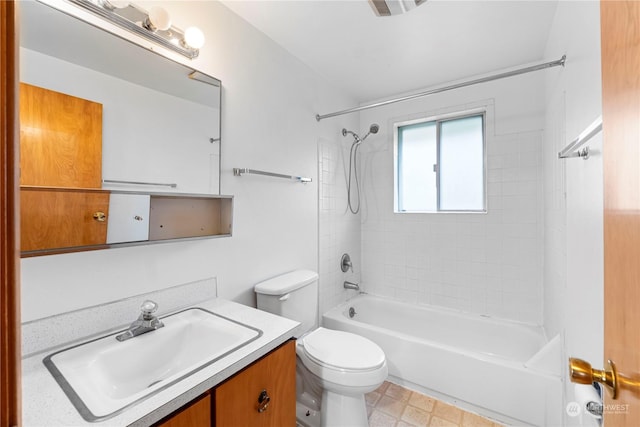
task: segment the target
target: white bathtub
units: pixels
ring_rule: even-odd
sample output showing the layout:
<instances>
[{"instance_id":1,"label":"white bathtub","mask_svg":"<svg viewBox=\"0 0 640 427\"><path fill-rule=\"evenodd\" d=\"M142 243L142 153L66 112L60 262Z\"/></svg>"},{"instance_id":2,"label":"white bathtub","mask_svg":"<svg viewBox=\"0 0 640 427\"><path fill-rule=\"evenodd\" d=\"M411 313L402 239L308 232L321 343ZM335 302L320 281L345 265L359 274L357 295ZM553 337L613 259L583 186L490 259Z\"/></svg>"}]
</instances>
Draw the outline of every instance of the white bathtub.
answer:
<instances>
[{"instance_id":1,"label":"white bathtub","mask_svg":"<svg viewBox=\"0 0 640 427\"><path fill-rule=\"evenodd\" d=\"M507 423L553 426L562 424L562 393L558 367L549 366L560 362L559 352L548 345L541 328L443 309L408 304L366 295L360 295L322 315L324 327L356 333L374 341L385 351L391 379L439 397L447 397L451 400ZM356 315L350 319L349 310L353 306Z\"/></svg>"}]
</instances>

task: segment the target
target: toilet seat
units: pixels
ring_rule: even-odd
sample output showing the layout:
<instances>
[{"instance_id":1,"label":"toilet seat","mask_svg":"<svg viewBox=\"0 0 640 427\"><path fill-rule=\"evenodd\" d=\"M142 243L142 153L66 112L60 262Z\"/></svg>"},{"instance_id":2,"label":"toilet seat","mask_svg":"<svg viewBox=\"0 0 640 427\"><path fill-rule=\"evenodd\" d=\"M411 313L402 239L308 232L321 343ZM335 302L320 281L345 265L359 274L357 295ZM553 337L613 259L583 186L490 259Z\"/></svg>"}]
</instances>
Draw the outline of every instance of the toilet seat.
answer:
<instances>
[{"instance_id":1,"label":"toilet seat","mask_svg":"<svg viewBox=\"0 0 640 427\"><path fill-rule=\"evenodd\" d=\"M361 336L347 332L318 328L305 336L298 341L297 354L300 360L306 368L323 382L323 387L338 387L345 392L349 391L356 392L362 387L369 387L375 384L381 384L386 378L388 371L384 353L375 343Z\"/></svg>"},{"instance_id":2,"label":"toilet seat","mask_svg":"<svg viewBox=\"0 0 640 427\"><path fill-rule=\"evenodd\" d=\"M377 369L385 363L385 356L381 348L368 339L358 335L342 331L332 330L321 327L303 337L303 348L306 355L316 363L324 367L344 371L357 371Z\"/></svg>"}]
</instances>

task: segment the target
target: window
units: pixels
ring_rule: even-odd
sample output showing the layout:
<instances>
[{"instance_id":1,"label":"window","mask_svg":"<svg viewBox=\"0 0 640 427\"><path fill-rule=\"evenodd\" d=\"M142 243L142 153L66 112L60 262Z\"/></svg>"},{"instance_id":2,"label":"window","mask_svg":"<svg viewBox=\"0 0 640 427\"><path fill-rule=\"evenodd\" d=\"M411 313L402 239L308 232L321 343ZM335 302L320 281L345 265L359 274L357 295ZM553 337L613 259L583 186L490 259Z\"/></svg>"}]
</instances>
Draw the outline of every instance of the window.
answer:
<instances>
[{"instance_id":1,"label":"window","mask_svg":"<svg viewBox=\"0 0 640 427\"><path fill-rule=\"evenodd\" d=\"M485 202L486 198L485 171L484 112L453 118L415 121L398 123L394 126L395 136L395 212L422 212L459 211L482 212L486 211Z\"/></svg>"}]
</instances>

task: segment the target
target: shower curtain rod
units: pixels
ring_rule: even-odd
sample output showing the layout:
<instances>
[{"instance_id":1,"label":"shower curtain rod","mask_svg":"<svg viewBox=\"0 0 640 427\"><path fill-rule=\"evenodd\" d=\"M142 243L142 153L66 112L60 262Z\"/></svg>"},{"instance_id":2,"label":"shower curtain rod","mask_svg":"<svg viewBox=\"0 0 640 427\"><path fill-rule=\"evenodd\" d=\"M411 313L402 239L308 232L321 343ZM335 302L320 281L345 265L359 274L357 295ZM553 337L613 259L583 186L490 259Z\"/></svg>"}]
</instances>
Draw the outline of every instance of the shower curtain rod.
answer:
<instances>
[{"instance_id":1,"label":"shower curtain rod","mask_svg":"<svg viewBox=\"0 0 640 427\"><path fill-rule=\"evenodd\" d=\"M505 78L558 66L565 66L566 55L563 55L560 59L553 61L539 64L480 78L429 90L415 94L352 108L322 115L316 113L316 120L319 121L324 119L365 110L404 101L447 91L477 84Z\"/></svg>"}]
</instances>

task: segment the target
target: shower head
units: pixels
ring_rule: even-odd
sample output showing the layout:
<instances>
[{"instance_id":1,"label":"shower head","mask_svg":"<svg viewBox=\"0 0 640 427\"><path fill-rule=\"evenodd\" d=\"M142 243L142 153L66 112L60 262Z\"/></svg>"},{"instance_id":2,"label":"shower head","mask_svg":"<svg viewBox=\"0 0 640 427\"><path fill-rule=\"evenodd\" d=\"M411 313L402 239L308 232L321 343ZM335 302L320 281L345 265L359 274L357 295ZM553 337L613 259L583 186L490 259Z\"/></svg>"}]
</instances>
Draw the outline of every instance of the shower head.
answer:
<instances>
[{"instance_id":1,"label":"shower head","mask_svg":"<svg viewBox=\"0 0 640 427\"><path fill-rule=\"evenodd\" d=\"M354 138L356 143L358 144L362 142L371 134L376 134L379 130L379 125L374 123L370 126L369 131L364 137L360 138L355 132L348 130L345 128L342 129L342 134L343 136L347 136L347 134L351 134Z\"/></svg>"},{"instance_id":2,"label":"shower head","mask_svg":"<svg viewBox=\"0 0 640 427\"><path fill-rule=\"evenodd\" d=\"M370 125L369 132L363 137L362 137L361 141L363 141L371 134L376 134L379 130L379 125L374 123L375 124Z\"/></svg>"}]
</instances>

